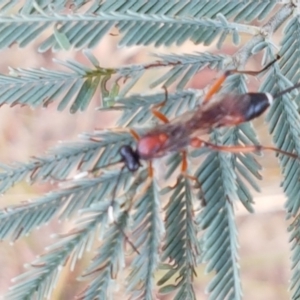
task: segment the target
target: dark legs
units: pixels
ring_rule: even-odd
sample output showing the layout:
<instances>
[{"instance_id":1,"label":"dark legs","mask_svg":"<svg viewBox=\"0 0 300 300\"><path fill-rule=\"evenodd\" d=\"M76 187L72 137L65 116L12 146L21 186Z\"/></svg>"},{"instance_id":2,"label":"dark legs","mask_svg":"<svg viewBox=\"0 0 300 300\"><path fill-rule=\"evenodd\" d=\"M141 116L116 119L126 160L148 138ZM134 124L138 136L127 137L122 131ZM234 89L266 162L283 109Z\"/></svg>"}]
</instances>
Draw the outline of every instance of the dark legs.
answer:
<instances>
[{"instance_id":1,"label":"dark legs","mask_svg":"<svg viewBox=\"0 0 300 300\"><path fill-rule=\"evenodd\" d=\"M255 76L261 73L266 70L280 58L278 55L275 60L271 62L262 69L258 71L240 70L229 70L225 72L224 73L220 78L216 80L216 81L209 90L203 100L203 104L204 103L210 100L215 93L217 93L226 79L227 77L233 74L245 74Z\"/></svg>"}]
</instances>

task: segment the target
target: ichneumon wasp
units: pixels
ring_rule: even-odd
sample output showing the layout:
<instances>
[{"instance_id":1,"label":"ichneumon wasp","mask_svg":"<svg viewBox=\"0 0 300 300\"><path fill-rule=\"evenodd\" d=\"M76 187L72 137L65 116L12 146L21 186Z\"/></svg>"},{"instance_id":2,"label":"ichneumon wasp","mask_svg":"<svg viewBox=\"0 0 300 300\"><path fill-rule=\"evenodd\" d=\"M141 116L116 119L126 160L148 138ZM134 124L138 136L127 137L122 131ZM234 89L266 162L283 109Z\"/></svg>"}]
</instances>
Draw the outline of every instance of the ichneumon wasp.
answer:
<instances>
[{"instance_id":1,"label":"ichneumon wasp","mask_svg":"<svg viewBox=\"0 0 300 300\"><path fill-rule=\"evenodd\" d=\"M242 146L240 145L228 146L213 144L198 137L209 132L214 129L229 126L235 126L254 119L264 113L273 102L273 100L295 89L300 87L299 83L274 95L262 92L239 94L217 94L227 77L233 74L244 74L256 76L269 68L278 58L259 71L250 71L230 70L225 72L212 86L202 101L201 105L194 111L188 112L170 121L156 107L152 109L152 114L164 123L154 127L144 134L140 136L133 130L129 130L133 136L137 140L135 149L130 145L123 145L119 150L120 160L106 166L123 163L120 173L112 193L112 197L111 204L108 211L109 218L119 227L113 216L113 209L118 183L122 172L126 167L131 173L136 171L142 166L141 161L145 161L149 162L149 177L153 177L152 160L166 155L172 152L182 152L182 161L181 172L186 176L187 166L186 154L185 149L189 146L198 148L203 147L218 151L222 151L236 153L259 152L263 150L269 150L298 159L298 155L294 153L290 153L274 147L258 145L250 145ZM139 253L135 246L130 241L124 232L122 228L120 228L126 239L137 253ZM167 91L165 88L165 101L167 101ZM196 179L191 176L187 175L189 178Z\"/></svg>"},{"instance_id":2,"label":"ichneumon wasp","mask_svg":"<svg viewBox=\"0 0 300 300\"><path fill-rule=\"evenodd\" d=\"M253 75L258 75L270 67L277 59L258 71L247 71L231 70L224 73L211 88L196 111L188 112L170 121L162 114L156 110L152 110L153 114L164 123L155 127L140 137L132 129L131 132L137 141L135 150L129 145L122 146L119 151L121 158L120 162L123 162L125 167L132 172L136 171L141 165L141 160L150 161L155 158L161 157L171 152L178 151L182 151L188 146L197 147L207 147L215 150L231 152L235 153L240 152L252 152L264 150L271 150L295 158L299 157L295 154L286 152L277 148L259 145L235 146L221 146L203 140L198 136L208 133L213 129L228 126L235 126L245 122L253 120L263 114L273 102L273 100L299 87L299 83L283 91L274 95L266 93L227 94L215 95L228 76L235 73ZM182 171L186 172L186 162L183 154Z\"/></svg>"}]
</instances>

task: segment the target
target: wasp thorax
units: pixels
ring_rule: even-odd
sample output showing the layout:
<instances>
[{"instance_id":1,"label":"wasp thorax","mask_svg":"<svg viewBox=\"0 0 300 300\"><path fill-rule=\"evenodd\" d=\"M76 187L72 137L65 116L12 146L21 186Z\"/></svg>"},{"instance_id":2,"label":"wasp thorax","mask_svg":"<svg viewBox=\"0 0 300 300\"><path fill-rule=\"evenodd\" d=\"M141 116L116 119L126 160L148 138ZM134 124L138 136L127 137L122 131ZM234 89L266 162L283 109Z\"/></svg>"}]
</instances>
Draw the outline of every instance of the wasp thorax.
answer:
<instances>
[{"instance_id":1,"label":"wasp thorax","mask_svg":"<svg viewBox=\"0 0 300 300\"><path fill-rule=\"evenodd\" d=\"M140 163L140 159L138 154L135 150L134 151L130 145L125 145L120 148L119 152L121 156L121 157L129 171L133 172L137 170L138 170L141 165Z\"/></svg>"}]
</instances>

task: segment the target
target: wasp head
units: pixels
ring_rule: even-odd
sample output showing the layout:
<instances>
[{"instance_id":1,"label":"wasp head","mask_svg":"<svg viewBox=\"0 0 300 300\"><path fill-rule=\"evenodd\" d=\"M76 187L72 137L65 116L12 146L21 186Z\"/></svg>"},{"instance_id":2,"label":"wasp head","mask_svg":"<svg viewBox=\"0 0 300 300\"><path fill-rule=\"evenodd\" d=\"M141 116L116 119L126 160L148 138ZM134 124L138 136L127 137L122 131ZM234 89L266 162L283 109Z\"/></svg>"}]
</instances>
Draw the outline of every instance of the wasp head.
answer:
<instances>
[{"instance_id":1,"label":"wasp head","mask_svg":"<svg viewBox=\"0 0 300 300\"><path fill-rule=\"evenodd\" d=\"M120 148L119 152L123 162L125 163L125 165L129 171L134 172L139 169L140 165L141 167L140 158L138 154L137 151L133 150L133 148L129 145L125 145Z\"/></svg>"}]
</instances>

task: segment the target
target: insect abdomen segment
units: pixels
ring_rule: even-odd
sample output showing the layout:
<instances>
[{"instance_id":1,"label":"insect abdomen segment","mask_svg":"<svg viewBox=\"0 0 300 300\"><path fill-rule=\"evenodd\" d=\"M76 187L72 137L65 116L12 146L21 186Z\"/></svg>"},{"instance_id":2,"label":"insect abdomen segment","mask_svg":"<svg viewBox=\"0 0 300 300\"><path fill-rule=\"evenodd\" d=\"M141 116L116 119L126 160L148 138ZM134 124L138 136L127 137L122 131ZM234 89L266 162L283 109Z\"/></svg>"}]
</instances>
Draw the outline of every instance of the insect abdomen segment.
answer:
<instances>
[{"instance_id":1,"label":"insect abdomen segment","mask_svg":"<svg viewBox=\"0 0 300 300\"><path fill-rule=\"evenodd\" d=\"M263 113L264 113L266 109L270 106L273 101L273 97L271 94L265 93L248 93L243 96L245 97L250 97L249 102L245 101L246 103L248 102L248 106L245 106L241 112L241 113L244 117L245 122L253 119L259 116Z\"/></svg>"}]
</instances>

